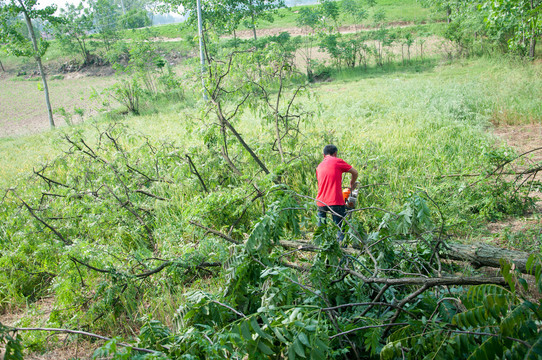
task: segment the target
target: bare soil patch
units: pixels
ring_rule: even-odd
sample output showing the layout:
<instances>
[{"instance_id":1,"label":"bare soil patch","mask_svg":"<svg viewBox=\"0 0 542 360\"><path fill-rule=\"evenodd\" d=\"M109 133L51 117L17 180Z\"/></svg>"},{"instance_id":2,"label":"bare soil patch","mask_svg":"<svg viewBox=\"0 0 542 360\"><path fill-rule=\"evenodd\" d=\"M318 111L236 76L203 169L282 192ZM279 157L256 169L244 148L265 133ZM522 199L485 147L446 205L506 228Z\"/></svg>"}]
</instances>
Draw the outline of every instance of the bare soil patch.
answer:
<instances>
[{"instance_id":1,"label":"bare soil patch","mask_svg":"<svg viewBox=\"0 0 542 360\"><path fill-rule=\"evenodd\" d=\"M501 139L503 143L517 150L520 155L529 152L529 154L525 156L525 163L521 165L522 169L537 164L542 164L542 123L534 124L508 126L500 126L495 129L494 133ZM542 192L538 191L533 191L531 195L537 200L537 213L542 214ZM542 181L542 174L538 173L534 179L538 181Z\"/></svg>"},{"instance_id":2,"label":"bare soil patch","mask_svg":"<svg viewBox=\"0 0 542 360\"><path fill-rule=\"evenodd\" d=\"M542 224L540 218L542 215L542 192L538 191L532 191L530 195L535 201L536 205L533 214L529 214L524 218L514 219L512 218L488 224L488 231L495 236L491 241L496 245L510 248L510 242L506 241L503 234L507 232L511 234L534 234L536 238L532 241L539 241L542 234ZM494 133L504 144L513 148L520 154L542 147L542 124L526 124L528 125L500 126L494 129ZM537 164L542 164L542 149L533 152L526 156L526 163L520 166L524 168L530 165ZM534 180L542 181L542 175L538 174ZM526 250L520 248L517 250ZM520 168L515 170L521 170Z\"/></svg>"},{"instance_id":3,"label":"bare soil patch","mask_svg":"<svg viewBox=\"0 0 542 360\"><path fill-rule=\"evenodd\" d=\"M256 29L256 33L258 37L263 36L276 36L283 32L288 32L292 36L304 36L309 34L309 28L291 27L277 27L279 28ZM339 32L344 34L353 33L359 31L368 31L377 30L374 27L365 25L345 25L338 28ZM386 25L386 28L401 28L416 25L414 22L402 21L398 21L394 22L391 22ZM236 37L243 39L253 38L253 29L237 30L236 33ZM420 23L425 25L425 22Z\"/></svg>"},{"instance_id":4,"label":"bare soil patch","mask_svg":"<svg viewBox=\"0 0 542 360\"><path fill-rule=\"evenodd\" d=\"M38 133L49 129L49 123L45 104L44 93L40 89L41 82L39 78L33 77L26 79L18 77L1 77L0 82L0 137L10 137ZM94 92L99 92L112 85L115 79L105 76L87 76L83 73L78 73L54 80L50 78L48 82L50 93L50 98L53 109L63 108L69 113L74 113L74 108L82 109L84 113L84 119L97 114L102 105L90 99ZM67 124L61 115L54 115L56 126L63 126ZM72 121L77 122L83 120L74 115Z\"/></svg>"},{"instance_id":5,"label":"bare soil patch","mask_svg":"<svg viewBox=\"0 0 542 360\"><path fill-rule=\"evenodd\" d=\"M507 145L517 149L520 154L542 146L542 123L536 124L509 126L500 126L495 129L494 133ZM530 154L530 159L534 162L542 162L542 151L537 151Z\"/></svg>"}]
</instances>

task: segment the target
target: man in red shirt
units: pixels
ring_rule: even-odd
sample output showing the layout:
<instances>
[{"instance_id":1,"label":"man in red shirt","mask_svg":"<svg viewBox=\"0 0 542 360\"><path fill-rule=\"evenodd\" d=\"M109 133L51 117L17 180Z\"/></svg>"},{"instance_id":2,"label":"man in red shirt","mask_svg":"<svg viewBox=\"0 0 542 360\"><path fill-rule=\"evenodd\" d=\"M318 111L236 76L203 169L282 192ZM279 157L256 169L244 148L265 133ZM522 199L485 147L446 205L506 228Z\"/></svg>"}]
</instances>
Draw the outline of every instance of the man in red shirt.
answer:
<instances>
[{"instance_id":1,"label":"man in red shirt","mask_svg":"<svg viewBox=\"0 0 542 360\"><path fill-rule=\"evenodd\" d=\"M316 169L316 173L318 184L318 194L316 199L318 208L318 221L319 225L326 222L326 216L327 212L331 213L334 222L339 226L338 239L340 242L345 237L341 230L342 221L346 214L346 208L342 190L342 177L344 172L351 173L350 188L352 191L355 187L359 172L343 160L337 157L338 148L334 145L326 145L323 151L324 159Z\"/></svg>"}]
</instances>

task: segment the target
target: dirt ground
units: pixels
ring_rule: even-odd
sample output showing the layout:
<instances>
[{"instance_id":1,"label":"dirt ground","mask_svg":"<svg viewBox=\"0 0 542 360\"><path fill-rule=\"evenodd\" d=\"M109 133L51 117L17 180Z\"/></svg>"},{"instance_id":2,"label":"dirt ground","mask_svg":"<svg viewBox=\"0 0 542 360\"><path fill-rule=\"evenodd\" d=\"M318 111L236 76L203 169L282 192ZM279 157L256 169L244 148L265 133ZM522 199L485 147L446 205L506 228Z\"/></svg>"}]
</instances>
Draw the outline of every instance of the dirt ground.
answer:
<instances>
[{"instance_id":1,"label":"dirt ground","mask_svg":"<svg viewBox=\"0 0 542 360\"><path fill-rule=\"evenodd\" d=\"M51 334L46 341L45 348L46 352L37 352L25 353L25 360L57 360L80 359L92 359L93 351L104 343L103 341L92 342L87 339L82 339L78 342L68 341L68 336L61 334ZM34 325L46 322L53 309L54 299L51 297L41 299L32 305L32 310L28 309L20 309L0 315L0 323L7 326L18 326L18 321L25 317L29 317L28 312L32 311L32 316L34 319ZM4 358L4 353L5 349L0 343L0 360Z\"/></svg>"},{"instance_id":2,"label":"dirt ground","mask_svg":"<svg viewBox=\"0 0 542 360\"><path fill-rule=\"evenodd\" d=\"M309 32L309 28L291 27L276 27L278 28L261 29L257 29L256 33L258 37L263 36L274 36L278 35L283 32L288 32L292 37L299 36L306 36ZM358 25L346 25L339 27L339 32L345 34L353 33L359 31L368 31L375 30L374 27ZM387 24L386 28L399 28L406 27L414 25L414 22L400 21L395 22L391 22ZM245 30L240 30L236 32L236 37L243 39L253 38L253 29L247 29Z\"/></svg>"},{"instance_id":3,"label":"dirt ground","mask_svg":"<svg viewBox=\"0 0 542 360\"><path fill-rule=\"evenodd\" d=\"M520 154L528 153L525 157L527 162L513 170L520 171L521 169L534 164L542 164L542 124L530 124L526 125L517 125L513 126L507 125L497 126L493 132L503 143L513 148ZM536 202L536 208L533 214L530 214L524 218L516 219L508 219L488 224L488 231L492 234L496 235L501 234L506 229L512 233L521 233L529 230L542 231L540 218L542 215L542 191L532 191L530 195ZM497 236L491 241L498 246L503 244L503 239L499 236ZM542 181L542 174L537 174L535 180Z\"/></svg>"},{"instance_id":4,"label":"dirt ground","mask_svg":"<svg viewBox=\"0 0 542 360\"><path fill-rule=\"evenodd\" d=\"M35 134L49 129L49 122L46 109L44 93L40 89L42 85L39 76L18 76L13 72L0 75L0 137L8 137ZM114 77L96 75L108 70L104 68L91 73L85 72L70 73L49 77L48 83L51 104L54 112L53 116L56 126L63 126L67 124L65 117L57 112L62 107L67 113L72 115L72 122L77 123L98 113L103 106L97 99L93 100L93 94L99 93L115 82ZM75 114L76 109L81 109L83 113L83 118Z\"/></svg>"},{"instance_id":5,"label":"dirt ground","mask_svg":"<svg viewBox=\"0 0 542 360\"><path fill-rule=\"evenodd\" d=\"M112 67L95 65L85 67L76 71L61 70L71 63L60 61L55 63L47 64L48 84L54 121L57 127L66 126L70 120L74 124L87 120L107 107L106 103L110 102L116 104L115 100L102 93L107 88L116 83L118 79ZM0 137L10 137L27 135L39 133L49 129L49 122L45 102L44 92L40 90L42 86L41 78L33 63L29 62L21 68L10 68L6 66L6 72L0 72ZM172 65L176 65L186 56L174 51L162 55ZM82 117L75 112L83 113ZM63 116L62 109L67 116Z\"/></svg>"}]
</instances>

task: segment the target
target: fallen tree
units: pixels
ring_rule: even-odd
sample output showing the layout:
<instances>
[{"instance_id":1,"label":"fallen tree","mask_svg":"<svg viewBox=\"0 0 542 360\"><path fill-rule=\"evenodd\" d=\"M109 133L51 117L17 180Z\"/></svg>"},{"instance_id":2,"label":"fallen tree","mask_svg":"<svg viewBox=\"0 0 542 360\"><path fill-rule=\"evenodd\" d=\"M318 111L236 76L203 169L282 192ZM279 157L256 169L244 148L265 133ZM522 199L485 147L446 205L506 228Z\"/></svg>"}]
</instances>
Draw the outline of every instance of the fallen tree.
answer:
<instances>
[{"instance_id":1,"label":"fallen tree","mask_svg":"<svg viewBox=\"0 0 542 360\"><path fill-rule=\"evenodd\" d=\"M484 267L484 266L500 268L502 259L503 260L514 264L516 270L524 274L529 273L527 266L528 259L531 254L526 252L499 248L485 243L470 244L448 243L442 251L442 256L452 260L465 261L476 267Z\"/></svg>"}]
</instances>

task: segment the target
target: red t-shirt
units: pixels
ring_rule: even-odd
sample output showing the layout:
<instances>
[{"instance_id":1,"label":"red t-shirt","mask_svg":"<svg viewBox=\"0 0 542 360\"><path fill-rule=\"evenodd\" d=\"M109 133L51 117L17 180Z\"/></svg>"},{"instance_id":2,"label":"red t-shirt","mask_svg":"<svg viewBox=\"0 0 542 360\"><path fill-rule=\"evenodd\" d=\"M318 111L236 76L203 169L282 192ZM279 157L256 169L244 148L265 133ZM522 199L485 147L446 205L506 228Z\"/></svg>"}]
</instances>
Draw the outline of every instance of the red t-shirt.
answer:
<instances>
[{"instance_id":1,"label":"red t-shirt","mask_svg":"<svg viewBox=\"0 0 542 360\"><path fill-rule=\"evenodd\" d=\"M350 170L353 167L347 163L343 159L327 155L324 159L318 166L316 169L316 173L318 185L317 206L345 205L344 199L342 193L342 174Z\"/></svg>"}]
</instances>

